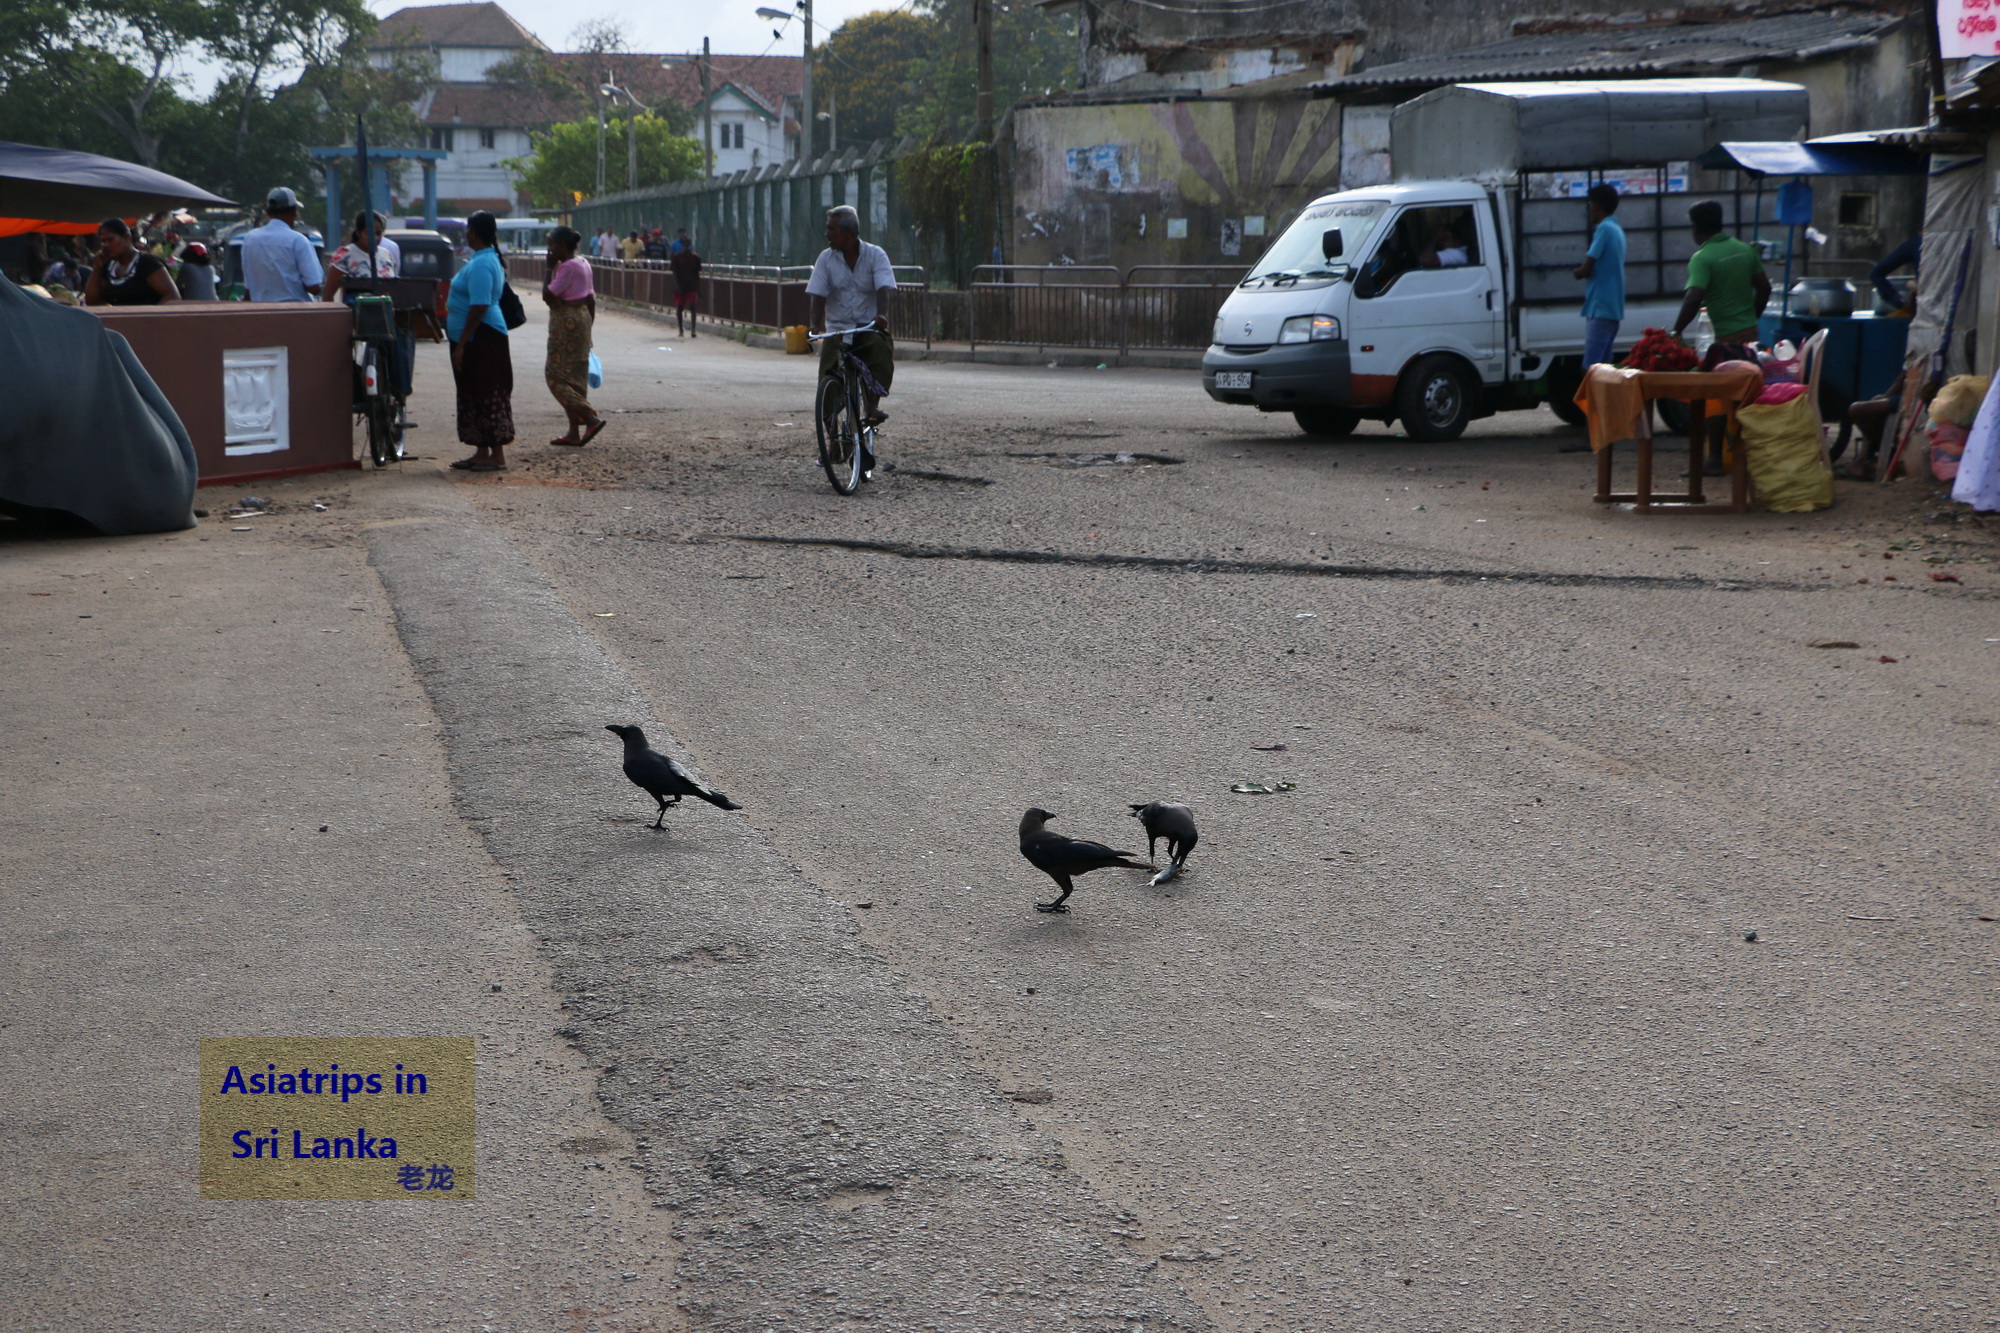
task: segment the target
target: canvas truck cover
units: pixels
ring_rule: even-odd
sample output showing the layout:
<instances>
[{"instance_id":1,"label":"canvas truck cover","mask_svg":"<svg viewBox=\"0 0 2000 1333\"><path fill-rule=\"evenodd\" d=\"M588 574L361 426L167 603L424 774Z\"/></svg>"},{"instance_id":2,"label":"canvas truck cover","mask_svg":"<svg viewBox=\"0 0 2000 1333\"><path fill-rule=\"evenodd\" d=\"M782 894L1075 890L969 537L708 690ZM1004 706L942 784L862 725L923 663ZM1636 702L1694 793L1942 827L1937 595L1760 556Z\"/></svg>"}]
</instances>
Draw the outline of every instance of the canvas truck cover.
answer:
<instances>
[{"instance_id":1,"label":"canvas truck cover","mask_svg":"<svg viewBox=\"0 0 2000 1333\"><path fill-rule=\"evenodd\" d=\"M1395 108L1391 117L1391 166L1395 181L1458 180L1497 181L1522 172L1624 167L1693 159L1723 140L1790 140L1805 137L1809 118L1808 93L1800 85L1756 79L1690 78L1680 79L1460 84L1432 91Z\"/></svg>"},{"instance_id":2,"label":"canvas truck cover","mask_svg":"<svg viewBox=\"0 0 2000 1333\"><path fill-rule=\"evenodd\" d=\"M62 511L78 516L110 536L180 530L194 526L192 503L198 479L195 451L182 422L121 336L105 328L95 315L42 298L0 278L0 476L0 503L29 509Z\"/></svg>"}]
</instances>

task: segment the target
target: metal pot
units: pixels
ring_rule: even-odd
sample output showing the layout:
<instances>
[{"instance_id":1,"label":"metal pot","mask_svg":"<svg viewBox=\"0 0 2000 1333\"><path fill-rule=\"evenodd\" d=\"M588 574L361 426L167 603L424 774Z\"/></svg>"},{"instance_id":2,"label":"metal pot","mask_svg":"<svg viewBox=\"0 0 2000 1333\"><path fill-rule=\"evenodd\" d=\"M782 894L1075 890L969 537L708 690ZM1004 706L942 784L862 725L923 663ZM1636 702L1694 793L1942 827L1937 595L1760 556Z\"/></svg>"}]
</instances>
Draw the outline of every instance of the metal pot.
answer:
<instances>
[{"instance_id":1,"label":"metal pot","mask_svg":"<svg viewBox=\"0 0 2000 1333\"><path fill-rule=\"evenodd\" d=\"M1855 310L1856 288L1850 280L1835 278L1802 278L1792 286L1789 296L1789 310L1792 315L1812 317L1836 317L1851 316Z\"/></svg>"}]
</instances>

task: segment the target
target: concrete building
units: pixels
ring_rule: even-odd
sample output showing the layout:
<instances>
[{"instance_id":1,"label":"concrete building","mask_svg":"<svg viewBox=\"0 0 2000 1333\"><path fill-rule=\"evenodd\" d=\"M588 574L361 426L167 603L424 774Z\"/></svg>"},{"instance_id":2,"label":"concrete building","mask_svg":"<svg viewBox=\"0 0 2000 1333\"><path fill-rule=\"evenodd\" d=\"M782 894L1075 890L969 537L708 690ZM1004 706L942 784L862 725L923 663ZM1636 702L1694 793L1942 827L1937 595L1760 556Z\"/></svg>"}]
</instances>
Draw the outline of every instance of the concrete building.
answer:
<instances>
[{"instance_id":1,"label":"concrete building","mask_svg":"<svg viewBox=\"0 0 2000 1333\"><path fill-rule=\"evenodd\" d=\"M698 54L554 52L499 5L491 2L424 5L400 9L382 21L370 46L370 61L381 68L410 55L431 61L439 77L415 108L428 133L427 146L447 152L437 171L441 209L452 214L483 207L502 214L524 209L529 203L502 162L531 153L531 133L557 121L593 115L604 98L597 90L606 81L629 90L646 107L676 104L700 114L704 108ZM789 161L796 151L804 62L801 56L711 56L708 113L713 125L714 175L726 175ZM528 51L544 54L557 86L528 90L495 81L494 70ZM607 144L607 191L617 191L626 183L623 139ZM399 185L399 200L421 193L413 171ZM612 121L624 114L615 97L605 107Z\"/></svg>"},{"instance_id":2,"label":"concrete building","mask_svg":"<svg viewBox=\"0 0 2000 1333\"><path fill-rule=\"evenodd\" d=\"M1018 105L1012 115L1011 259L1024 264L1247 264L1314 193L1387 179L1388 112L1395 104L1449 83L1497 80L1751 74L1805 84L1812 94L1811 134L1819 135L1921 123L1923 102L1922 28L1902 9L1866 4L1809 10L1797 5L1663 12L1654 0L1603 0L1585 17L1518 0L1443 0L1421 7L1394 0L1279 0L1254 6L1160 5L1133 0L1052 0L1073 7L1079 18L1080 90ZM1914 226L1917 203L1907 181L1855 181L1818 198L1819 228L1833 239L1814 258L1861 268Z\"/></svg>"},{"instance_id":3,"label":"concrete building","mask_svg":"<svg viewBox=\"0 0 2000 1333\"><path fill-rule=\"evenodd\" d=\"M434 61L440 81L428 90L415 108L428 133L427 146L449 154L438 165L437 187L443 212L464 212L483 207L505 215L521 202L511 174L500 163L531 151L529 131L538 124L520 98L491 82L490 71L528 49L547 51L547 47L495 3L461 3L404 8L382 21L370 46L370 62L384 68L401 56L415 55ZM398 198L419 194L421 184L405 179Z\"/></svg>"}]
</instances>

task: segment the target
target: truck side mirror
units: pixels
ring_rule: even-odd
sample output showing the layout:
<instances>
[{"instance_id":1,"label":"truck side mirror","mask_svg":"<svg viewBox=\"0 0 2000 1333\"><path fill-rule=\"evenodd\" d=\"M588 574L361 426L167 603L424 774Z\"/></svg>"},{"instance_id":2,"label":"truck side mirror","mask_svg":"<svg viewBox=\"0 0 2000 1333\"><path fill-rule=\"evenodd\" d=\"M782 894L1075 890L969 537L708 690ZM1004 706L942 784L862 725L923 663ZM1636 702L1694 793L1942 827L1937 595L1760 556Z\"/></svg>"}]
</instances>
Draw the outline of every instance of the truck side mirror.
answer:
<instances>
[{"instance_id":1,"label":"truck side mirror","mask_svg":"<svg viewBox=\"0 0 2000 1333\"><path fill-rule=\"evenodd\" d=\"M1324 231L1322 235L1322 249L1323 257L1330 260L1342 256L1344 248L1342 234L1340 230L1336 228Z\"/></svg>"}]
</instances>

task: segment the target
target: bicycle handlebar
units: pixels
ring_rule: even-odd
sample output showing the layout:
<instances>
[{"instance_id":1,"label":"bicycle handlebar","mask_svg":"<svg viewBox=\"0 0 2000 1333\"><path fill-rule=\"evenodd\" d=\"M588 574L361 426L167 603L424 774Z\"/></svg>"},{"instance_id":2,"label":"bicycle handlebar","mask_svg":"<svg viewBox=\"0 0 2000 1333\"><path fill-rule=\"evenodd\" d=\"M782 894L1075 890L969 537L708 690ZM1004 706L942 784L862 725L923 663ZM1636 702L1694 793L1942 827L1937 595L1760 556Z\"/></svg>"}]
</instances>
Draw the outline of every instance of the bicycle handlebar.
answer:
<instances>
[{"instance_id":1,"label":"bicycle handlebar","mask_svg":"<svg viewBox=\"0 0 2000 1333\"><path fill-rule=\"evenodd\" d=\"M841 330L830 330L816 334L808 333L808 341L817 341L829 338L838 337L865 332L878 331L873 324L866 326Z\"/></svg>"}]
</instances>

